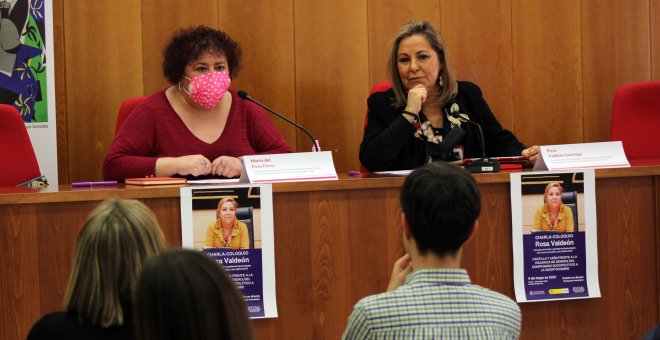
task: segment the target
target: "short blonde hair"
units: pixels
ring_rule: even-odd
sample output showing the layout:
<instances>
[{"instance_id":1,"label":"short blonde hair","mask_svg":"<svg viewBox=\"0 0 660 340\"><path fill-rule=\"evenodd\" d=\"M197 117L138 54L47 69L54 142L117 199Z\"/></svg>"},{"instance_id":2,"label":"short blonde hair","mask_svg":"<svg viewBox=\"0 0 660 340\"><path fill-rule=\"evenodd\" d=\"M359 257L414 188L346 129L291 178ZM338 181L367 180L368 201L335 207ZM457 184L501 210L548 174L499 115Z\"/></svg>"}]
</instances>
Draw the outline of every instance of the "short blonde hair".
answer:
<instances>
[{"instance_id":1,"label":"short blonde hair","mask_svg":"<svg viewBox=\"0 0 660 340\"><path fill-rule=\"evenodd\" d=\"M458 93L458 85L453 65L449 57L446 53L442 37L438 30L429 21L410 21L404 25L391 43L390 52L388 63L388 71L395 97L394 107L400 107L405 106L407 98L404 87L399 74L397 63L398 51L401 41L414 35L419 35L424 37L432 47L441 63L441 68L439 76L443 77L444 86L437 85L440 94L436 104L442 106L452 99Z\"/></svg>"},{"instance_id":2,"label":"short blonde hair","mask_svg":"<svg viewBox=\"0 0 660 340\"><path fill-rule=\"evenodd\" d=\"M64 310L77 312L80 320L87 320L93 325L104 327L121 325L127 321L126 308L131 308L131 296L145 261L150 257L160 252L164 247L164 237L153 212L142 203L136 200L113 200L104 201L90 213L77 237L71 271L64 301Z\"/></svg>"}]
</instances>

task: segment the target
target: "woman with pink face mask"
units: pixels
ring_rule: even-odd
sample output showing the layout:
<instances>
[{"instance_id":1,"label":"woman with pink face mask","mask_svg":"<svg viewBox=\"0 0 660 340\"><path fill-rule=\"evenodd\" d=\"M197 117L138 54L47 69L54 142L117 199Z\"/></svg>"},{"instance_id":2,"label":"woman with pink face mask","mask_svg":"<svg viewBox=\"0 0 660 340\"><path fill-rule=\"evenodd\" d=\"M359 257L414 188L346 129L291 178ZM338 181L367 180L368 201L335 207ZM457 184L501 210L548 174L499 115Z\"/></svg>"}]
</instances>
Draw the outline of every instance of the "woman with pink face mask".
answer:
<instances>
[{"instance_id":1,"label":"woman with pink face mask","mask_svg":"<svg viewBox=\"0 0 660 340\"><path fill-rule=\"evenodd\" d=\"M284 153L291 151L283 137L261 108L250 102L239 98L235 92L229 88L240 67L241 48L224 32L203 26L178 30L163 51L163 72L171 86L150 96L131 113L119 130L109 149L104 162L103 171L105 180L120 180L133 177L167 177L171 176L195 178L204 177L238 177L244 167L239 157L246 155Z\"/></svg>"},{"instance_id":2,"label":"woman with pink face mask","mask_svg":"<svg viewBox=\"0 0 660 340\"><path fill-rule=\"evenodd\" d=\"M535 214L533 228L534 231L574 232L574 222L572 210L563 204L561 197L563 192L563 188L559 182L551 182L546 186L544 196L544 205L538 208Z\"/></svg>"},{"instance_id":3,"label":"woman with pink face mask","mask_svg":"<svg viewBox=\"0 0 660 340\"><path fill-rule=\"evenodd\" d=\"M238 204L234 199L225 197L220 200L216 212L217 220L208 226L204 244L205 247L220 248L245 249L249 249L249 233L246 224L236 219L236 211Z\"/></svg>"}]
</instances>

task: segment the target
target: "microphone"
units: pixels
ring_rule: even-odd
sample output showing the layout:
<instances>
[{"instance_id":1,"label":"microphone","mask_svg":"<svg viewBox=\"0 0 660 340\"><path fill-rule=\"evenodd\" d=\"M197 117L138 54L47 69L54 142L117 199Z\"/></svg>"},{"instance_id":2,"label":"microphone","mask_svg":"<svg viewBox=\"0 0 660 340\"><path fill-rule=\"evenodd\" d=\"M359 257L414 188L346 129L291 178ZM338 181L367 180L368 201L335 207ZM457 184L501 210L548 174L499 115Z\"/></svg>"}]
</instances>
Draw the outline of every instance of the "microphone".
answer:
<instances>
[{"instance_id":1,"label":"microphone","mask_svg":"<svg viewBox=\"0 0 660 340\"><path fill-rule=\"evenodd\" d=\"M266 110L272 113L282 119L295 126L305 132L312 142L313 145L316 152L321 151L315 139L307 129L295 122L280 114L261 103L257 101L247 94L245 91L239 90L236 94L241 98L250 101L256 104Z\"/></svg>"},{"instance_id":2,"label":"microphone","mask_svg":"<svg viewBox=\"0 0 660 340\"><path fill-rule=\"evenodd\" d=\"M497 160L486 157L485 144L483 132L482 128L479 124L468 119L467 122L473 124L477 129L479 133L479 140L481 148L482 154L482 158L477 159L474 161L464 165L465 169L472 173L500 172L500 164ZM459 112L456 110L449 113L451 116L458 119L459 117ZM447 111L446 106L444 111Z\"/></svg>"},{"instance_id":3,"label":"microphone","mask_svg":"<svg viewBox=\"0 0 660 340\"><path fill-rule=\"evenodd\" d=\"M453 150L456 145L462 140L465 135L465 130L455 125L444 137L442 142L438 144L430 143L426 143L426 153L431 157L433 161L439 161L456 160Z\"/></svg>"}]
</instances>

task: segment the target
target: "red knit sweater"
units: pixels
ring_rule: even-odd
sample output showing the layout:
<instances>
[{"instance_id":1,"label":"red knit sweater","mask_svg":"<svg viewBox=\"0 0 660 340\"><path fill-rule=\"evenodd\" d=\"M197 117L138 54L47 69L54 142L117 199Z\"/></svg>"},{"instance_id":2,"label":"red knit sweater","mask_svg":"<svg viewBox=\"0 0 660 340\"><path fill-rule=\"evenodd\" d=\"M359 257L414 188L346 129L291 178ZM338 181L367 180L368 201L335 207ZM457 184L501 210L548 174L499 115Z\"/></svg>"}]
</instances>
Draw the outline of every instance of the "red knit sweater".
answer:
<instances>
[{"instance_id":1,"label":"red knit sweater","mask_svg":"<svg viewBox=\"0 0 660 340\"><path fill-rule=\"evenodd\" d=\"M150 96L131 113L115 137L106 155L103 167L104 180L122 180L126 178L151 176L155 174L156 160L160 157L177 157L196 154L201 154L212 161L221 156L241 157L246 155L284 153L291 151L282 135L272 123L261 108L250 102L239 98L231 89L232 103L224 130L217 140L209 144L193 135L170 105L163 90Z\"/></svg>"}]
</instances>

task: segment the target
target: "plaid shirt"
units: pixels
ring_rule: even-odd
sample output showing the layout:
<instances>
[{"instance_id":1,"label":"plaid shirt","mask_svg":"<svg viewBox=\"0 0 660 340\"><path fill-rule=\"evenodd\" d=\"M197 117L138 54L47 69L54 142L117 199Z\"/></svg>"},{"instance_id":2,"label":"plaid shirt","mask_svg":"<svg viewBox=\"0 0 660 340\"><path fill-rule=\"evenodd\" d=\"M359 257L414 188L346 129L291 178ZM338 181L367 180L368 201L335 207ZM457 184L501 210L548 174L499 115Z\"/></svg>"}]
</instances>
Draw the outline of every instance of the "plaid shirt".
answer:
<instances>
[{"instance_id":1,"label":"plaid shirt","mask_svg":"<svg viewBox=\"0 0 660 340\"><path fill-rule=\"evenodd\" d=\"M521 315L519 307L513 300L497 292L472 284L465 269L421 269L413 272L406 277L405 284L393 291L365 297L356 304L350 318L342 339L436 339L449 338L472 339L515 339L519 337L521 325Z\"/></svg>"}]
</instances>

